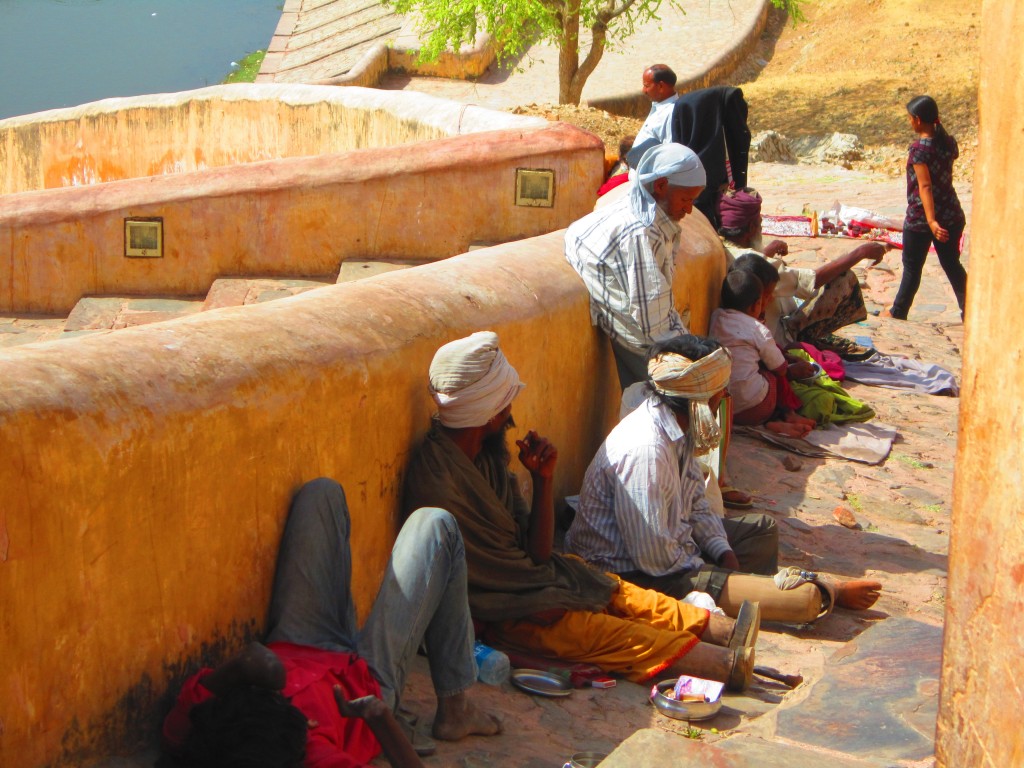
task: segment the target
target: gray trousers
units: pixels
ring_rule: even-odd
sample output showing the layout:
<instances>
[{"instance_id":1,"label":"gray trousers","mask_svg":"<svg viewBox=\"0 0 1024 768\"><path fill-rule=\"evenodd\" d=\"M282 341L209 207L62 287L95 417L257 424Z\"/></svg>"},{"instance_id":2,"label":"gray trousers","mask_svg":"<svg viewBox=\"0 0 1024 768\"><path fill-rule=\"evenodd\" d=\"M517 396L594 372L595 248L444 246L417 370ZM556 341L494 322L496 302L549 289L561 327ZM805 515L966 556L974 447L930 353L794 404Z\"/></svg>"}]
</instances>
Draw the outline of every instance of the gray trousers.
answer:
<instances>
[{"instance_id":1,"label":"gray trousers","mask_svg":"<svg viewBox=\"0 0 1024 768\"><path fill-rule=\"evenodd\" d=\"M774 519L765 514L749 514L734 518L724 518L722 522L731 547L736 555L742 572L767 576L774 576L778 569L778 528ZM735 571L705 564L701 569L658 576L652 576L640 571L633 571L618 574L625 580L645 588L653 589L678 599L682 599L693 590L707 592L718 602L727 577Z\"/></svg>"},{"instance_id":2,"label":"gray trousers","mask_svg":"<svg viewBox=\"0 0 1024 768\"><path fill-rule=\"evenodd\" d=\"M280 546L268 620L268 642L288 642L337 651L355 652L364 658L381 685L384 700L396 710L410 663L424 639L434 688L439 697L455 695L471 687L476 680L472 628L467 599L467 582L464 547L458 525L449 512L435 508L421 508L412 514L399 532L373 607L362 631L358 630L351 586L350 518L344 492L337 482L323 477L305 484L295 497Z\"/></svg>"}]
</instances>

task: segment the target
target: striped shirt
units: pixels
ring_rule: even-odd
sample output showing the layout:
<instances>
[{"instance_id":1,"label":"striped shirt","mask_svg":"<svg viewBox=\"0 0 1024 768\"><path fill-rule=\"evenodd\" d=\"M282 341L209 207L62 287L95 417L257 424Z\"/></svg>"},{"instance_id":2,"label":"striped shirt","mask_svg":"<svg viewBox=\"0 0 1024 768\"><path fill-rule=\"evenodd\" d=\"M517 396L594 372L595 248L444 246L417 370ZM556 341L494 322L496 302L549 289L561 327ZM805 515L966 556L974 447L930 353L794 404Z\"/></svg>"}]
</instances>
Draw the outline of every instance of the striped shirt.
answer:
<instances>
[{"instance_id":1,"label":"striped shirt","mask_svg":"<svg viewBox=\"0 0 1024 768\"><path fill-rule=\"evenodd\" d=\"M672 283L675 266L675 254L680 241L681 229L658 207L653 225L645 228L632 212L628 193L618 202L589 214L571 225L565 234L565 253L567 261L581 276L589 292L592 323L604 330L611 339L642 354L656 341L688 332L673 304Z\"/></svg>"},{"instance_id":2,"label":"striped shirt","mask_svg":"<svg viewBox=\"0 0 1024 768\"><path fill-rule=\"evenodd\" d=\"M566 549L577 554L596 567L618 573L638 570L656 576L694 570L704 565L703 554L715 564L730 547L720 518L710 508L705 495L704 479L687 438L670 408L652 396L614 428L587 469L579 501L579 509L566 538Z\"/></svg>"}]
</instances>

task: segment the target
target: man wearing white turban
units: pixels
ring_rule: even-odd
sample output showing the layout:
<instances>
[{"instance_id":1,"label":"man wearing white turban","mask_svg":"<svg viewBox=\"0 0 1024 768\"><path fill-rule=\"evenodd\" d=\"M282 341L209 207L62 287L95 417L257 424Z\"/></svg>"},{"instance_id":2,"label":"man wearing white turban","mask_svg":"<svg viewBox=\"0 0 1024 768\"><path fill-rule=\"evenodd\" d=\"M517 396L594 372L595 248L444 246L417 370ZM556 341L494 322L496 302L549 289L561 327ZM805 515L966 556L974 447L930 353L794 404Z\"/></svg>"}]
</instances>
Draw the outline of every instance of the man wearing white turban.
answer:
<instances>
[{"instance_id":1,"label":"man wearing white turban","mask_svg":"<svg viewBox=\"0 0 1024 768\"><path fill-rule=\"evenodd\" d=\"M729 381L731 364L728 351L711 338L684 335L654 345L649 353L648 376L649 398L613 429L588 468L579 499L579 510L566 537L566 549L630 582L681 599L693 590L710 594L727 615L737 615L743 600L758 601L763 620L807 623L835 605L862 610L876 602L881 585L874 581L839 582L823 578L776 579L779 534L774 519L757 513L724 520L710 510L696 457L718 443L718 427L712 415Z\"/></svg>"},{"instance_id":2,"label":"man wearing white turban","mask_svg":"<svg viewBox=\"0 0 1024 768\"><path fill-rule=\"evenodd\" d=\"M736 621L626 582L590 566L579 558L563 556L553 550L554 522L553 488L557 451L549 441L530 430L518 443L520 462L532 477L532 505L527 505L512 471L504 434L512 426L511 403L523 386L499 348L497 334L483 331L440 347L429 369L429 390L438 408L438 417L406 470L404 508L410 511L425 506L444 508L456 518L465 544L470 611L484 625L483 638L511 652L593 664L636 682L648 682L652 677L691 674L727 683L732 689L743 690L749 683L758 626L756 606L744 605Z\"/></svg>"},{"instance_id":3,"label":"man wearing white turban","mask_svg":"<svg viewBox=\"0 0 1024 768\"><path fill-rule=\"evenodd\" d=\"M696 154L684 145L670 143L653 147L644 153L636 169L630 173L632 184L629 193L613 204L599 209L572 224L565 234L565 258L581 276L589 292L592 323L606 332L611 340L622 389L646 377L646 352L653 342L688 332L673 303L672 283L681 230L677 222L693 211L693 203L705 185L705 172Z\"/></svg>"}]
</instances>

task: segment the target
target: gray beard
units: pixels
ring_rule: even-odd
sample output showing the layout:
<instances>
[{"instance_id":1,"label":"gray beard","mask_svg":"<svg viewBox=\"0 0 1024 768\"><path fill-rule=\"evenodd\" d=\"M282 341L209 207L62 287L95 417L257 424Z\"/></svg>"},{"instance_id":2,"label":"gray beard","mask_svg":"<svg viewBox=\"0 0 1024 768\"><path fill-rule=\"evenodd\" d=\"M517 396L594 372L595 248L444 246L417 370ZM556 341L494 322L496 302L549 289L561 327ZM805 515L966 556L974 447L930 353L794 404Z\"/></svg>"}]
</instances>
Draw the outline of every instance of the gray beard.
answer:
<instances>
[{"instance_id":1,"label":"gray beard","mask_svg":"<svg viewBox=\"0 0 1024 768\"><path fill-rule=\"evenodd\" d=\"M764 240L762 233L760 231L751 236L749 248L763 254Z\"/></svg>"}]
</instances>

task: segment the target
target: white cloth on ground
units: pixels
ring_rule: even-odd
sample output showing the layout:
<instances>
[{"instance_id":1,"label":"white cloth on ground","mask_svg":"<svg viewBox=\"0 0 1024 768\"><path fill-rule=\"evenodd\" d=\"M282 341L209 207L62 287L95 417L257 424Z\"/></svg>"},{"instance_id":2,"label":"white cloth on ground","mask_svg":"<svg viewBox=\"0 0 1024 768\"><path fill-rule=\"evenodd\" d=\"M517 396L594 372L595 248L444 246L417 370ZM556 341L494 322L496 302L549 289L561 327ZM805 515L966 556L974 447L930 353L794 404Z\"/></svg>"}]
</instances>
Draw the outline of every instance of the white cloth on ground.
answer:
<instances>
[{"instance_id":1,"label":"white cloth on ground","mask_svg":"<svg viewBox=\"0 0 1024 768\"><path fill-rule=\"evenodd\" d=\"M930 364L899 356L876 353L863 362L844 362L846 379L874 386L898 389L908 389L928 394L958 397L960 390L957 380L953 373L935 364Z\"/></svg>"}]
</instances>

